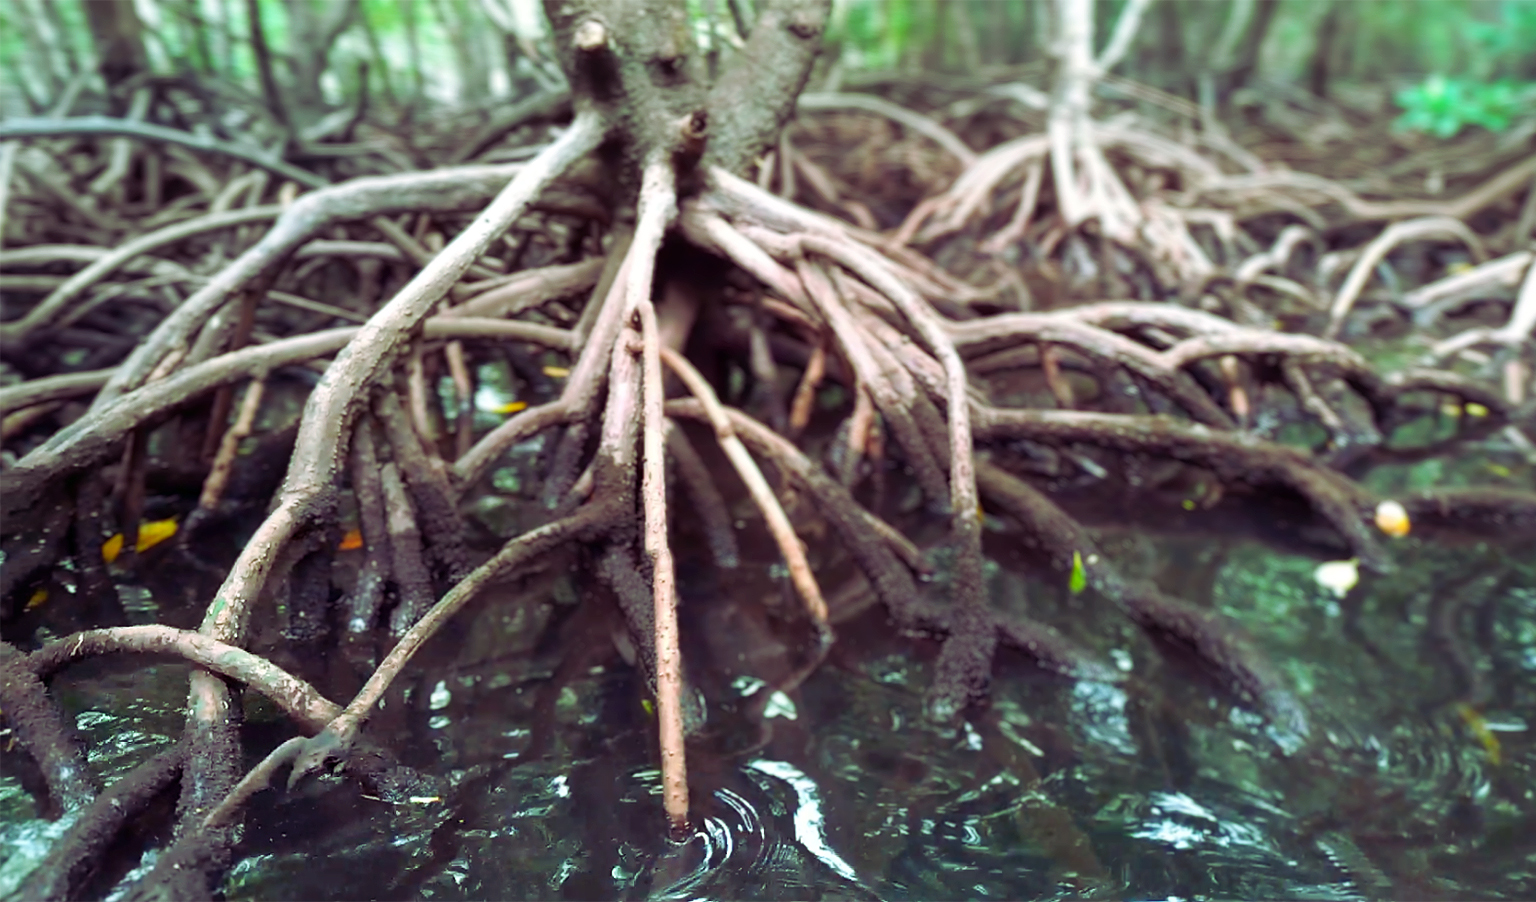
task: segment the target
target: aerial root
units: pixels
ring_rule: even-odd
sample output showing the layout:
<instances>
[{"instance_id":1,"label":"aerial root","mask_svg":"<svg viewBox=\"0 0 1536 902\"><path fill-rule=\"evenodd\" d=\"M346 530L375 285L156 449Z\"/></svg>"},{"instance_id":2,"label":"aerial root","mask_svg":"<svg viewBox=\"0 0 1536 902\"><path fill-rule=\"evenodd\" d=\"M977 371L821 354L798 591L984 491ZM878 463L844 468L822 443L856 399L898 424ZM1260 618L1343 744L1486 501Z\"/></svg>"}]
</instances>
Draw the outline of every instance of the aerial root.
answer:
<instances>
[{"instance_id":1,"label":"aerial root","mask_svg":"<svg viewBox=\"0 0 1536 902\"><path fill-rule=\"evenodd\" d=\"M1347 317L1378 264L1398 245L1431 237L1450 236L1461 240L1466 244L1481 264L1486 258L1481 239L1459 220L1447 217L1425 217L1396 223L1386 229L1362 250L1344 283L1335 297L1329 313L1329 323L1324 332L1324 338L1336 338L1342 330Z\"/></svg>"},{"instance_id":2,"label":"aerial root","mask_svg":"<svg viewBox=\"0 0 1536 902\"><path fill-rule=\"evenodd\" d=\"M508 182L490 205L351 339L308 400L283 488L271 512L242 552L205 616L201 630L211 637L239 644L244 638L250 607L278 565L290 540L312 524L328 522L337 497L333 488L353 423L366 402L366 392L385 374L414 332L476 259L525 211L540 191L601 140L603 129L594 117L578 117L573 126ZM188 723L186 734L188 779L183 780L183 828L149 880L193 881L230 852L232 833L228 828L200 831L194 825L226 796L235 783L233 768L240 755L230 716L232 701L221 679L205 671L195 671L190 678ZM228 293L258 277L308 235L315 218L352 212L325 205L349 194L345 186L309 204L304 214L275 229L163 322L117 371L98 396L94 410L109 417L120 392L133 388L210 315L222 308ZM370 685L379 693L410 654L406 652L390 672L383 664ZM360 719L377 699L376 695L338 729L350 741ZM324 750L304 760L301 773L319 766L325 755ZM414 650L407 641L417 633L414 626L394 651ZM479 587L471 574L459 586Z\"/></svg>"},{"instance_id":3,"label":"aerial root","mask_svg":"<svg viewBox=\"0 0 1536 902\"><path fill-rule=\"evenodd\" d=\"M1275 670L1235 623L1220 615L1162 594L1152 586L1127 580L1101 551L1086 530L1041 492L997 466L984 461L977 464L978 479L989 499L1025 529L1029 542L1040 545L1058 569L1069 572L1080 564L1091 587L1126 611L1131 618L1149 632L1170 638L1193 649L1208 664L1215 667L1238 694L1256 705L1269 719L1300 737L1308 733L1305 711Z\"/></svg>"},{"instance_id":4,"label":"aerial root","mask_svg":"<svg viewBox=\"0 0 1536 902\"><path fill-rule=\"evenodd\" d=\"M1274 483L1295 491L1340 534L1349 552L1376 569L1389 566L1379 538L1365 521L1378 499L1306 454L1227 431L1253 415L1251 360L1280 360L1285 383L1341 446L1362 438L1316 387L1342 381L1365 398L1376 414L1376 443L1408 409L1400 403L1410 392L1428 391L1487 406L1488 426L1500 425L1507 406L1491 393L1464 380L1414 370L1381 379L1356 353L1331 341L1246 328L1210 314L1163 304L1111 302L1045 314L1009 314L959 321L944 319L873 251L849 238L854 229L792 209L740 182L720 178L714 194L683 213L682 224L689 236L756 275L778 299L763 306L797 329L804 318L832 335L856 399L865 391L922 483L936 483L933 470L970 457L971 415L977 439L1028 438L1053 446L1079 444L1182 459L1214 471L1224 483ZM1158 416L997 409L967 386L957 353L1015 355L1029 347L1036 365L1060 367L1062 351L1090 360L1101 375L1124 367L1206 426ZM1276 721L1303 733L1306 719L1279 679L1230 622L1115 577L1113 596L1145 628L1191 646ZM921 603L895 597L908 579L855 516L838 523L876 592L899 622L954 630L935 682L936 697L965 698L989 672L993 630L980 615L967 619L964 591L956 592L955 606L937 615ZM1306 233L1294 231L1261 262L1277 266ZM743 422L736 432L762 446L774 441ZM1205 361L1213 365L1205 385L1190 375ZM945 411L930 418L918 414L930 399ZM952 492L969 482L951 473L943 485ZM828 369L817 354L804 379ZM950 501L959 536L963 500ZM820 502L834 493L823 484L809 493ZM1207 386L1213 375L1224 392L1218 401ZM1059 384L1056 396L1070 407L1072 394ZM675 415L697 415L682 402L674 402Z\"/></svg>"},{"instance_id":5,"label":"aerial root","mask_svg":"<svg viewBox=\"0 0 1536 902\"><path fill-rule=\"evenodd\" d=\"M306 740L302 737L293 737L280 744L247 773L204 818L201 825L203 830L214 830L231 825L246 802L255 794L269 785L272 777L280 767L294 762L305 747Z\"/></svg>"},{"instance_id":6,"label":"aerial root","mask_svg":"<svg viewBox=\"0 0 1536 902\"><path fill-rule=\"evenodd\" d=\"M977 436L1004 437L1022 429L1048 444L1076 443L1142 453L1162 453L1211 468L1226 482L1278 482L1303 496L1368 566L1387 567L1385 553L1364 518L1375 503L1358 486L1322 467L1304 453L1229 436L1227 430L1252 413L1241 360L1279 355L1297 396L1342 441L1346 426L1312 386L1307 367L1318 367L1347 380L1384 413L1412 387L1458 391L1468 386L1439 385L1418 373L1382 381L1350 350L1326 340L1251 330L1202 312L1154 304L1108 303L1045 314L1010 314L957 322L940 318L876 253L848 239L847 227L779 204L742 183L721 178L716 186L731 197L711 196L681 219L689 235L756 275L774 293L832 333L856 392L866 390L922 482L934 483L934 469L970 458L971 429L965 421L975 410ZM1037 431L1022 424L1044 422L1040 412L1001 410L972 396L957 352L984 353L1003 344L1046 346L1038 360L1064 348L1095 361L1103 371L1125 366L1215 430L1160 417L1083 414L1081 435L1053 431L1067 420ZM992 630L983 617L949 614L944 623L962 635L946 644L954 653L943 661L934 685L947 687L949 701L979 692L990 668ZM1119 592L1128 611L1146 623L1210 651L1218 667L1233 667L1248 654L1210 638L1222 624L1207 624L1160 596ZM1231 414L1189 374L1192 366L1214 360ZM1256 667L1240 681L1251 695L1278 697L1279 685ZM923 619L920 605L887 600L899 622L916 623ZM931 398L948 412L920 424L912 417ZM950 502L959 537L962 504L975 511L974 487L968 505L959 497ZM1286 720L1285 702L1271 699L1267 710ZM952 473L944 486L952 491L971 482ZM956 611L967 611L966 590L956 591ZM905 323L907 334L891 327L892 318ZM878 588L879 563L869 569ZM1045 418L1078 414L1046 411ZM935 444L935 430L949 437Z\"/></svg>"},{"instance_id":7,"label":"aerial root","mask_svg":"<svg viewBox=\"0 0 1536 902\"><path fill-rule=\"evenodd\" d=\"M1371 494L1342 475L1319 465L1310 455L1292 448L1188 424L1168 417L1106 414L1081 411L1015 410L986 407L978 413L976 431L979 440L1027 439L1053 446L1078 443L1130 453L1164 456L1212 470L1224 484L1270 484L1283 486L1302 496L1341 536L1349 551L1370 569L1390 569L1390 560L1364 519L1377 502Z\"/></svg>"},{"instance_id":8,"label":"aerial root","mask_svg":"<svg viewBox=\"0 0 1536 902\"><path fill-rule=\"evenodd\" d=\"M676 185L671 160L665 152L656 151L645 162L638 205L637 223L630 250L625 289L625 335L632 336L638 331L640 357L641 475L640 491L643 514L643 546L651 565L657 711L662 769L663 804L674 834L681 835L688 825L688 795L683 704L683 677L677 618L677 592L673 557L668 538L662 348L652 296L656 254L666 231L676 215ZM616 357L628 353L632 339L621 338L615 350Z\"/></svg>"},{"instance_id":9,"label":"aerial root","mask_svg":"<svg viewBox=\"0 0 1536 902\"><path fill-rule=\"evenodd\" d=\"M362 332L357 326L328 329L232 351L188 367L122 395L111 404L94 406L90 412L27 454L0 477L0 503L6 516L37 503L49 484L100 463L117 451L121 440L141 424L164 415L214 387L254 377L281 367L331 355L348 346ZM434 317L424 324L427 337L497 334L563 350L571 350L571 334L565 330L532 324L475 319ZM50 380L53 389L76 390L64 380ZM12 397L23 403L36 403L23 392ZM87 385L100 386L95 373ZM0 407L6 398L0 393Z\"/></svg>"},{"instance_id":10,"label":"aerial root","mask_svg":"<svg viewBox=\"0 0 1536 902\"><path fill-rule=\"evenodd\" d=\"M403 500L413 509L421 536L425 538L426 557L437 580L428 582L429 594L432 585L447 587L469 573L468 554L464 546L466 528L456 503L456 495L449 482L440 459L428 453L418 432L413 429L396 393L387 386L376 390L373 409L406 492Z\"/></svg>"},{"instance_id":11,"label":"aerial root","mask_svg":"<svg viewBox=\"0 0 1536 902\"><path fill-rule=\"evenodd\" d=\"M766 524L787 564L791 581L800 595L807 612L818 632L829 637L822 644L830 644L827 607L802 545L781 505L761 471L736 434L712 387L686 359L670 349L662 349L661 357L667 367L678 375L691 393L702 405L719 444L763 515Z\"/></svg>"},{"instance_id":12,"label":"aerial root","mask_svg":"<svg viewBox=\"0 0 1536 902\"><path fill-rule=\"evenodd\" d=\"M685 432L668 419L666 425L667 449L674 463L674 471L693 504L716 566L725 569L734 569L740 565L740 553L729 508L706 464Z\"/></svg>"},{"instance_id":13,"label":"aerial root","mask_svg":"<svg viewBox=\"0 0 1536 902\"><path fill-rule=\"evenodd\" d=\"M194 676L188 742L143 778L158 788L186 765L187 812L208 836L164 855L163 868L216 853L242 804L290 759L297 778L338 752L355 751L360 726L414 653L481 589L567 541L597 545L599 577L613 586L657 693L665 809L675 829L688 823L683 704L665 477L666 452L701 516L717 564L730 567L739 559L727 506L674 417L707 424L761 511L820 640L812 660L778 688L793 688L822 660L841 612L828 610L803 545L754 457L771 463L818 507L900 626L946 633L929 696L929 713L948 720L985 691L998 642L1020 646L1048 667L1085 680L1123 677L1050 627L988 609L981 577L981 497L1019 523L1061 569L1082 554L1091 584L1148 630L1192 647L1275 722L1305 733L1305 713L1228 620L1124 579L1095 549L1087 533L1041 493L972 453L975 441L1026 439L1063 450L1079 445L1180 459L1214 471L1224 482L1278 483L1300 494L1369 567L1386 559L1364 516L1377 499L1305 454L1229 430L1250 420L1259 372L1277 359L1284 384L1340 444L1353 434L1332 393L1343 384L1365 397L1383 434L1409 392L1446 393L1488 408L1486 424L1498 426L1519 398L1501 399L1450 375L1412 371L1380 379L1354 353L1329 341L1244 328L1214 316L1165 304L1108 303L1052 313L975 317L970 305L989 293L959 282L900 243L931 240L965 226L1004 184L1022 182L1013 219L982 248L996 254L1031 230L1047 164L1056 174L1057 238L1091 218L1116 242L1150 241L1161 265L1188 277L1211 267L1187 228L1196 220L1216 228L1230 254L1257 249L1225 217L1137 203L1102 154L1109 142L1195 170L1176 150L1090 123L976 158L954 187L913 214L894 243L793 206L720 171L680 215L681 233L754 274L767 288L749 329L752 373L767 385L775 369L766 334L770 316L807 341L810 357L791 403L767 399L773 429L722 403L667 336L666 306L650 299L660 237L677 215L671 160L647 161L637 225L606 260L505 277L472 267L481 242L596 139L582 120L528 167L482 218L436 257L403 230L379 224L397 254L428 268L362 330L349 329L202 358L235 293L255 295L274 265L330 218L363 216L389 206L375 185L319 190L289 209L261 242L179 310L119 369L0 391L0 409L31 409L104 386L93 412L6 476L36 498L53 479L96 463L152 417L211 387L251 379L239 420L226 433L202 506L216 505L230 450L255 413L266 371L346 348L312 398L287 484L196 634L79 633L73 655L159 643L213 671L283 695L311 740L292 740L232 786L227 694L212 672ZM375 619L387 580L403 588L392 626L401 639L344 710L239 648L250 603L335 516L334 484L343 466L351 471L367 557L349 605L349 636L363 636ZM468 568L456 503L512 443L563 426L565 454L551 481L552 521L513 539L484 566ZM469 382L458 337L495 333L580 354L559 400L523 411L474 444L466 430ZM913 578L936 570L928 554L853 499L866 460L878 460L893 440L930 504L951 517L940 603ZM1536 501L1523 495L1442 494L1403 499L1414 519L1497 530L1536 521ZM421 446L428 394L418 324L441 340L462 409L451 470ZM805 429L818 388L829 378L844 382L853 400L829 473L783 437ZM1062 411L1002 410L970 376L1017 364L1041 367ZM1150 409L1180 409L1194 420L1079 412L1068 369L1135 386ZM1536 273L1529 274L1506 327L1458 335L1436 351L1443 358L1483 344L1518 346L1536 320ZM596 285L575 329L477 321L476 315L506 315ZM1307 291L1275 274L1310 231L1288 229L1268 252L1251 254L1233 281L1303 295ZM128 258L119 252L66 285L34 328L51 328L83 314L85 291ZM786 191L802 178L830 204L839 202L828 178L784 140L777 157ZM1369 275L1371 245L1334 305L1338 326ZM383 381L401 352L411 354L408 406ZM663 402L663 371L678 375L693 397ZM447 291L468 302L429 318ZM199 221L198 228L232 227L228 218ZM449 288L468 272L482 281Z\"/></svg>"},{"instance_id":14,"label":"aerial root","mask_svg":"<svg viewBox=\"0 0 1536 902\"><path fill-rule=\"evenodd\" d=\"M770 287L781 287L792 304L827 324L857 381L854 390L866 389L908 458L930 503L950 512L955 559L949 587L954 609L930 697L929 710L938 719L951 720L965 704L984 693L997 638L982 595L979 510L972 466L968 377L954 344L927 300L909 287L915 280L911 270L848 238L845 226L787 205L723 174L715 174L716 185L731 196L710 201L729 207L745 221L740 230L717 215L702 213L685 216L685 228L721 253L763 278ZM889 347L872 344L851 309L865 305L862 299L838 288L841 276L855 276L876 295L875 305L903 320L922 356L937 362L939 399L947 413L923 413L926 400L907 364ZM922 371L918 378L931 378L935 373ZM928 422L919 424L913 411Z\"/></svg>"},{"instance_id":15,"label":"aerial root","mask_svg":"<svg viewBox=\"0 0 1536 902\"><path fill-rule=\"evenodd\" d=\"M392 576L391 553L382 478L375 446L373 417L360 417L350 442L349 475L358 513L358 527L365 557L352 590L343 601L346 619L342 634L343 649L355 666L370 672L375 663L369 640L378 613L384 601L386 585Z\"/></svg>"},{"instance_id":16,"label":"aerial root","mask_svg":"<svg viewBox=\"0 0 1536 902\"><path fill-rule=\"evenodd\" d=\"M89 804L96 798L98 790L91 771L63 719L62 712L51 703L39 678L26 664L29 658L6 642L0 642L0 708L4 711L8 726L37 763L53 806L62 814L70 814Z\"/></svg>"},{"instance_id":17,"label":"aerial root","mask_svg":"<svg viewBox=\"0 0 1536 902\"><path fill-rule=\"evenodd\" d=\"M180 778L186 757L185 747L178 743L140 764L116 781L79 812L70 830L50 847L46 856L27 876L15 891L16 898L47 900L78 898L84 889L83 885L96 870L100 860L117 840L122 829L137 818L160 793L172 786Z\"/></svg>"},{"instance_id":18,"label":"aerial root","mask_svg":"<svg viewBox=\"0 0 1536 902\"><path fill-rule=\"evenodd\" d=\"M196 511L189 516L188 525L190 529L194 518L211 516L218 507L223 496L240 443L251 434L265 388L265 375L259 375L248 384L235 420L221 437L209 471L200 494Z\"/></svg>"},{"instance_id":19,"label":"aerial root","mask_svg":"<svg viewBox=\"0 0 1536 902\"><path fill-rule=\"evenodd\" d=\"M1525 275L1509 316L1504 325L1497 328L1473 328L1438 343L1431 350L1427 356L1427 364L1440 365L1470 349L1483 345L1490 345L1512 350L1531 337L1536 326L1536 265L1526 261ZM1523 380L1510 380L1510 385L1520 385ZM1511 396L1510 401L1520 403L1521 397Z\"/></svg>"}]
</instances>

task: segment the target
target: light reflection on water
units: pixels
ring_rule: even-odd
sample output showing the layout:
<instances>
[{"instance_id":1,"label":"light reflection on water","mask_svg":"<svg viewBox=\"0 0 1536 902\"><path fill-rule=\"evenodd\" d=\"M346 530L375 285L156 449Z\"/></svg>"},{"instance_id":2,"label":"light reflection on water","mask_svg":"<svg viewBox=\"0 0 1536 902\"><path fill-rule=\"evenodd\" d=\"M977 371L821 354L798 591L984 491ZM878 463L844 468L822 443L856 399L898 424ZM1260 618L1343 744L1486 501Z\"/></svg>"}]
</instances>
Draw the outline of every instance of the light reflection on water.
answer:
<instances>
[{"instance_id":1,"label":"light reflection on water","mask_svg":"<svg viewBox=\"0 0 1536 902\"><path fill-rule=\"evenodd\" d=\"M1073 686L1071 708L1074 726L1087 741L1126 755L1135 755L1136 747L1131 737L1125 712L1127 694L1115 684L1092 681L1080 681Z\"/></svg>"},{"instance_id":2,"label":"light reflection on water","mask_svg":"<svg viewBox=\"0 0 1536 902\"><path fill-rule=\"evenodd\" d=\"M299 794L262 793L226 888L229 898L817 898L1266 897L1348 899L1417 895L1518 897L1528 887L1533 753L1526 720L1536 701L1528 638L1536 634L1536 596L1514 575L1487 644L1476 647L1495 693L1483 714L1504 751L1499 765L1440 698L1445 675L1412 620L1431 588L1412 571L1360 588L1361 622L1378 651L1363 651L1343 617L1308 606L1305 562L1242 546L1232 550L1216 583L1218 606L1240 620L1296 685L1315 724L1312 742L1292 749L1278 746L1262 718L1207 689L1148 667L1163 652L1098 622L1056 621L1079 637L1098 637L1106 658L1137 663L1127 684L1075 682L1025 673L1015 659L998 667L990 703L952 730L926 723L921 702L930 667L900 636L862 646L858 629L845 634L847 658L824 667L786 700L795 716L770 717L764 745L740 755L718 734L690 750L697 824L690 841L673 845L662 837L653 733L637 679L625 667L587 668L562 684L550 678L559 659L510 655L480 681L445 667L420 677L413 736L401 742L417 767L463 761L441 806L392 806L360 798L342 781ZM99 768L114 774L176 736L185 695L184 667L103 680L75 715ZM46 837L12 768L0 777L0 834L11 851ZM132 687L134 704L106 706L102 696ZM543 687L552 687L547 710L536 706ZM1284 587L1268 605L1264 587Z\"/></svg>"}]
</instances>

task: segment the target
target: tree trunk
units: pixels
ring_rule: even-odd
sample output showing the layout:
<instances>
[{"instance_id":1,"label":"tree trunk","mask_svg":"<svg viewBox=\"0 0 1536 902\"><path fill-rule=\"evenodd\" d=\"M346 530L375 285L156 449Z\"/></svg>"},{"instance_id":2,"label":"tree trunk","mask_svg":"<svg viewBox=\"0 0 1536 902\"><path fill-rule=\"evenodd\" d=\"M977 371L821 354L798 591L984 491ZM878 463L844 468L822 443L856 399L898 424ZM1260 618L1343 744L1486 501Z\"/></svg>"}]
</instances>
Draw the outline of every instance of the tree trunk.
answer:
<instances>
[{"instance_id":1,"label":"tree trunk","mask_svg":"<svg viewBox=\"0 0 1536 902\"><path fill-rule=\"evenodd\" d=\"M1308 86L1312 94L1320 98L1327 98L1331 69L1331 65L1343 13L1341 3L1331 2L1317 29L1317 39L1308 73Z\"/></svg>"},{"instance_id":2,"label":"tree trunk","mask_svg":"<svg viewBox=\"0 0 1536 902\"><path fill-rule=\"evenodd\" d=\"M93 37L98 61L98 69L110 90L149 68L143 41L143 27L132 0L100 0L83 4L88 24ZM120 98L119 102L126 103L126 98Z\"/></svg>"},{"instance_id":3,"label":"tree trunk","mask_svg":"<svg viewBox=\"0 0 1536 902\"><path fill-rule=\"evenodd\" d=\"M1227 73L1221 96L1223 104L1230 98L1231 93L1246 87L1258 68L1260 55L1265 39L1279 7L1279 0L1258 0L1253 20Z\"/></svg>"}]
</instances>

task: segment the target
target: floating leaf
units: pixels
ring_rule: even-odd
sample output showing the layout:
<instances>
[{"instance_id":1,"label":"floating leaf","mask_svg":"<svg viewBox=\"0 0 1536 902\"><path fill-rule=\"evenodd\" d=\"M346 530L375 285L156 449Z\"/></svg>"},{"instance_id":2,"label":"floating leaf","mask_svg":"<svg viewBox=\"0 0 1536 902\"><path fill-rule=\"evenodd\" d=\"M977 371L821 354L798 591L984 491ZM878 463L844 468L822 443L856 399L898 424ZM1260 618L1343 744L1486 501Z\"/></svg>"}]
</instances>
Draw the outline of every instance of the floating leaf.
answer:
<instances>
[{"instance_id":1,"label":"floating leaf","mask_svg":"<svg viewBox=\"0 0 1536 902\"><path fill-rule=\"evenodd\" d=\"M1403 506L1398 501L1388 500L1380 503L1377 507L1375 513L1375 522L1380 530L1390 536L1401 537L1409 533L1411 526L1408 514Z\"/></svg>"},{"instance_id":2,"label":"floating leaf","mask_svg":"<svg viewBox=\"0 0 1536 902\"><path fill-rule=\"evenodd\" d=\"M363 540L362 535L359 529L354 528L346 531L338 547L338 550L347 551L359 549L363 547Z\"/></svg>"},{"instance_id":3,"label":"floating leaf","mask_svg":"<svg viewBox=\"0 0 1536 902\"><path fill-rule=\"evenodd\" d=\"M544 366L541 371L547 376L553 378L563 378L569 376L570 371L568 367L558 366Z\"/></svg>"},{"instance_id":4,"label":"floating leaf","mask_svg":"<svg viewBox=\"0 0 1536 902\"><path fill-rule=\"evenodd\" d=\"M1082 593L1087 588L1087 576L1085 566L1080 552L1074 549L1072 570L1069 579L1069 590L1074 595Z\"/></svg>"},{"instance_id":5,"label":"floating leaf","mask_svg":"<svg viewBox=\"0 0 1536 902\"><path fill-rule=\"evenodd\" d=\"M1476 709L1465 703L1458 703L1457 708L1458 712L1471 731L1483 746L1490 763L1496 766L1500 764L1502 759L1501 744L1486 720Z\"/></svg>"},{"instance_id":6,"label":"floating leaf","mask_svg":"<svg viewBox=\"0 0 1536 902\"><path fill-rule=\"evenodd\" d=\"M146 522L141 524L135 550L141 553L176 535L178 527L174 518Z\"/></svg>"},{"instance_id":7,"label":"floating leaf","mask_svg":"<svg viewBox=\"0 0 1536 902\"><path fill-rule=\"evenodd\" d=\"M174 536L178 528L175 519L164 519L141 523L135 547L136 552L142 553ZM124 535L118 532L103 543L101 552L104 562L110 564L115 562L122 552L124 543Z\"/></svg>"},{"instance_id":8,"label":"floating leaf","mask_svg":"<svg viewBox=\"0 0 1536 902\"><path fill-rule=\"evenodd\" d=\"M502 415L509 415L517 413L527 408L528 404L524 401L513 401L493 408L492 412ZM550 368L546 368L547 375Z\"/></svg>"},{"instance_id":9,"label":"floating leaf","mask_svg":"<svg viewBox=\"0 0 1536 902\"><path fill-rule=\"evenodd\" d=\"M48 600L49 594L47 588L38 588L30 596L25 606L25 610L30 611L42 605Z\"/></svg>"}]
</instances>

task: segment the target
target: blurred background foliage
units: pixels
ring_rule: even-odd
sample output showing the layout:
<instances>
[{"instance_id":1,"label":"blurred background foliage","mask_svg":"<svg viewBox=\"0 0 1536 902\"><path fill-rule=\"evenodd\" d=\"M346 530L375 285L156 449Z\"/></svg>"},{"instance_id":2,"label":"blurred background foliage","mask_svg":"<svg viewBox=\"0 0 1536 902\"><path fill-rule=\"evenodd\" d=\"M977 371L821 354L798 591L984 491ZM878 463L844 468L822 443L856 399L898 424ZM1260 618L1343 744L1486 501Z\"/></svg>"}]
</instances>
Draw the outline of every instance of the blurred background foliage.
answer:
<instances>
[{"instance_id":1,"label":"blurred background foliage","mask_svg":"<svg viewBox=\"0 0 1536 902\"><path fill-rule=\"evenodd\" d=\"M143 77L180 79L270 105L276 92L298 123L312 127L328 113L357 104L361 96L406 118L432 104L480 108L560 84L561 76L551 61L539 0L5 0L0 9L0 110L11 116L44 112L78 71L99 71L113 85ZM1196 100L1204 88L1224 107L1242 90L1264 85L1296 87L1326 98L1344 86L1371 84L1403 108L1399 126L1448 138L1469 125L1500 131L1536 107L1536 4L1527 0L1423 0L1363 3L1352 0L1228 0L1198 3L1166 0L1150 9L1120 74ZM835 0L825 75L834 84L847 73L941 74L1016 80L1018 67L1038 66L1043 86L1050 7L1046 0ZM688 0L698 35L713 64L732 51L754 18L753 0ZM1106 0L1098 6L1101 41L1125 0ZM266 73L257 48L270 48Z\"/></svg>"}]
</instances>

